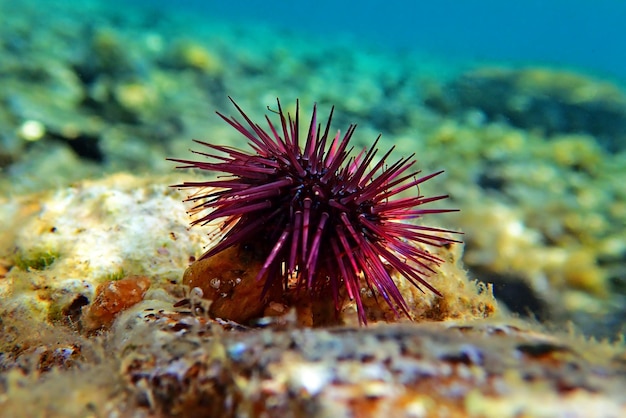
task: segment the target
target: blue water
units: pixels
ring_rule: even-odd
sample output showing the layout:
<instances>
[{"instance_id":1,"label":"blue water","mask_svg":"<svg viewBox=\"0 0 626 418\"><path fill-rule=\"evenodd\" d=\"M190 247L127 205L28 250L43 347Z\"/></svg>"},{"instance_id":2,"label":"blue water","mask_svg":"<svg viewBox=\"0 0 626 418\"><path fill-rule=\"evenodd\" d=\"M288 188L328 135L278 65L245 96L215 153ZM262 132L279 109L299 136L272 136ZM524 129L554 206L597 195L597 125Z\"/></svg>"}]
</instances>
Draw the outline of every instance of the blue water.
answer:
<instances>
[{"instance_id":1,"label":"blue water","mask_svg":"<svg viewBox=\"0 0 626 418\"><path fill-rule=\"evenodd\" d=\"M626 1L618 0L575 1L553 0L500 1L496 0L441 0L426 2L402 0L367 0L358 2L325 0L277 1L248 0L231 2L199 0L142 0L147 3L163 8L184 8L214 18L257 24L261 23L298 32L314 34L322 38L348 35L371 45L393 50L411 49L454 59L540 64L585 70L626 80Z\"/></svg>"}]
</instances>

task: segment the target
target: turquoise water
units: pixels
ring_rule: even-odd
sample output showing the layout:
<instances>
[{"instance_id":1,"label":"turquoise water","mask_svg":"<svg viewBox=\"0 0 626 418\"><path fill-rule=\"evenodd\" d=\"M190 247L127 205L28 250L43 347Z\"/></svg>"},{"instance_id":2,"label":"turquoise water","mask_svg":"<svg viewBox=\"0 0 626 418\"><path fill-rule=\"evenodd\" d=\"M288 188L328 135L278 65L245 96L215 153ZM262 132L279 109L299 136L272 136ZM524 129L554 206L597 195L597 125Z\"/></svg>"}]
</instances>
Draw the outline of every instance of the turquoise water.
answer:
<instances>
[{"instance_id":1,"label":"turquoise water","mask_svg":"<svg viewBox=\"0 0 626 418\"><path fill-rule=\"evenodd\" d=\"M626 2L617 0L579 1L555 0L550 1L536 0L521 1L475 0L464 1L446 0L425 2L400 0L370 0L357 2L324 0L291 2L251 0L234 2L187 0L173 2L161 0L153 1L143 0L145 4L164 9L186 9L208 17L255 24L259 23L325 38L348 35L362 42L391 50L404 49L423 51L443 57L497 61L509 61L579 68L602 73L626 80Z\"/></svg>"}]
</instances>

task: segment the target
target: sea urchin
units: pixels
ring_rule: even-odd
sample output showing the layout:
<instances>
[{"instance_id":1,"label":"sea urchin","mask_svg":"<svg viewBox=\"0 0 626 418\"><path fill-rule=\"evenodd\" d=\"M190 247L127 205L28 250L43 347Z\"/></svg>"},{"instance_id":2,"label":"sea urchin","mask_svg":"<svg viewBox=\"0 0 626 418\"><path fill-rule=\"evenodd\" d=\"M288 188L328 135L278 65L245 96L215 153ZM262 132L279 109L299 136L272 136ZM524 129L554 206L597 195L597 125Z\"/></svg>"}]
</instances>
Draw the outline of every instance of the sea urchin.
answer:
<instances>
[{"instance_id":1,"label":"sea urchin","mask_svg":"<svg viewBox=\"0 0 626 418\"><path fill-rule=\"evenodd\" d=\"M452 209L421 209L422 205L443 199L448 195L425 197L419 194L419 185L443 172L419 176L420 171L410 170L416 162L412 155L390 164L386 162L393 149L376 160L378 137L371 147L352 157L349 143L357 125L350 125L343 136L338 132L333 136L329 133L334 107L330 112L324 128L317 121L317 111L314 105L307 134L302 145L298 104L294 118L284 111L277 99L278 126L266 115L267 129L253 122L231 98L231 100L245 122L216 113L224 120L248 139L251 152L195 140L211 152L191 151L204 157L207 161L171 159L184 165L177 168L195 168L220 174L217 179L199 182L185 182L174 187L199 189L186 200L196 204L192 211L198 215L191 225L221 222L221 239L201 257L211 257L233 246L262 243L264 262L255 280L265 280L264 293L278 282L283 286L307 291L314 299L331 292L337 312L346 296L356 303L359 321L367 323L360 289L368 288L383 298L397 315L400 311L410 317L407 303L390 275L395 270L416 287L424 286L439 296L438 291L424 279L442 260L426 251L425 246L440 246L455 241L442 236L448 230L414 224L412 220L427 214L448 212ZM415 197L398 197L410 189L418 190Z\"/></svg>"}]
</instances>

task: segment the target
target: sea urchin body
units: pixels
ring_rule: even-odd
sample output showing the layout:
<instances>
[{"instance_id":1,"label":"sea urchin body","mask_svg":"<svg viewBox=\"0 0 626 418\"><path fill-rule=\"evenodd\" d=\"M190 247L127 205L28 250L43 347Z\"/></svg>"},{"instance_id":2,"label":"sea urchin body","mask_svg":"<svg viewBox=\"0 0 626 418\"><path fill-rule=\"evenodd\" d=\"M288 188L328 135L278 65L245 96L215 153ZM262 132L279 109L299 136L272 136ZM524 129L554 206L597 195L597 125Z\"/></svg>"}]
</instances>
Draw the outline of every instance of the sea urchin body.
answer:
<instances>
[{"instance_id":1,"label":"sea urchin body","mask_svg":"<svg viewBox=\"0 0 626 418\"><path fill-rule=\"evenodd\" d=\"M182 183L175 187L199 189L186 200L196 203L192 210L197 216L191 225L221 222L221 239L201 257L211 257L235 245L263 242L264 262L255 279L265 281L265 291L280 281L285 286L308 292L313 299L330 292L339 311L346 296L356 303L360 321L366 323L366 318L360 292L362 288L368 288L382 297L396 313L403 312L408 316L408 306L391 276L394 270L418 288L422 286L439 295L438 291L424 279L443 261L426 251L427 246L440 246L454 241L443 237L447 230L415 224L413 220L427 214L452 211L448 209L422 209L422 205L448 197L444 195L426 197L419 195L419 185L442 172L421 176L411 169L415 163L412 155L388 165L387 161L393 149L376 159L378 138L371 147L351 157L350 141L357 125L350 125L344 134L329 134L333 109L324 126L317 121L317 111L314 105L306 138L301 139L299 111L296 107L295 118L285 112L277 100L278 125L266 115L267 129L253 122L232 99L244 122L217 112L219 116L248 139L251 148L249 152L225 146L195 141L208 148L208 152L192 151L207 159L203 161L172 159L183 164L180 168L195 168L219 174L216 180ZM417 190L417 196L400 197L410 190Z\"/></svg>"}]
</instances>

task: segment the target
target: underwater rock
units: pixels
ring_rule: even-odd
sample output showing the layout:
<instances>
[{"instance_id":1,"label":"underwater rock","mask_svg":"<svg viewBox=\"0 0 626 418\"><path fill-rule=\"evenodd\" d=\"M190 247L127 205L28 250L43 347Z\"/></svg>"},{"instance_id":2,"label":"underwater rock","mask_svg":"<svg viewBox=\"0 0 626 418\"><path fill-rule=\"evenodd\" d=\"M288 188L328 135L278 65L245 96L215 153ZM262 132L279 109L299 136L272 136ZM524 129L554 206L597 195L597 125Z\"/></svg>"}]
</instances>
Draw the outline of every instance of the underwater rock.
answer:
<instances>
[{"instance_id":1,"label":"underwater rock","mask_svg":"<svg viewBox=\"0 0 626 418\"><path fill-rule=\"evenodd\" d=\"M17 125L14 130L15 134L4 132L7 143L7 149L11 154L13 159L17 160L22 156L24 151L31 143L39 141L46 142L53 140L60 141L68 145L81 155L79 143L84 140L87 147L97 150L99 133L103 128L102 121L99 116L91 114L80 107L85 94L80 81L74 72L65 64L44 59L35 60L28 65L37 66L41 73L38 79L32 79L25 75L5 80L0 91L0 98L5 104L3 111L12 125ZM93 153L81 154L92 159Z\"/></svg>"},{"instance_id":2,"label":"underwater rock","mask_svg":"<svg viewBox=\"0 0 626 418\"><path fill-rule=\"evenodd\" d=\"M178 416L291 416L332 417L439 416L445 412L446 416L531 417L562 415L584 417L592 410L600 416L618 416L626 412L626 398L621 390L624 380L624 367L619 350L569 338L561 338L517 326L490 324L412 324L379 326L365 329L337 328L314 330L299 329L234 331L222 334L220 329L201 320L195 327L194 322L175 313L146 313L143 320L128 321L125 326L152 329L160 323L156 346L162 351L156 351L141 340L129 338L118 350L127 351L126 347L135 347L137 353L123 362L122 372L136 389L136 397L150 406ZM173 342L182 327L185 341ZM186 344L193 344L196 350L184 350Z\"/></svg>"},{"instance_id":3,"label":"underwater rock","mask_svg":"<svg viewBox=\"0 0 626 418\"><path fill-rule=\"evenodd\" d=\"M355 301L343 300L338 313L331 293L311 298L304 289L298 289L293 282L285 291L282 283L277 283L263 294L265 280L256 280L256 275L265 260L257 254L253 248L232 247L214 256L194 262L184 273L183 285L201 290L202 297L211 301L208 313L213 317L245 324L254 323L266 316L283 316L294 310L296 321L300 326L309 327L333 326L359 323ZM437 256L449 260L441 268L441 272L425 279L443 293L443 297L436 297L430 292L421 290L406 281L396 272L392 273L392 279L407 302L411 319L418 321L470 320L488 318L497 313L497 307L488 285L479 285L468 279L459 262L460 249L444 248L433 252ZM385 303L380 295L375 293L363 284L360 293L369 323L405 321L402 317Z\"/></svg>"},{"instance_id":4,"label":"underwater rock","mask_svg":"<svg viewBox=\"0 0 626 418\"><path fill-rule=\"evenodd\" d=\"M263 262L251 249L234 248L222 256L196 261L182 277L190 256L195 258L210 239L211 230L185 229L188 222L183 204L172 200L177 196L182 200L180 193L160 183L155 185L151 181L124 174L118 174L98 181L86 181L54 192L28 195L11 202L4 201L0 229L4 251L0 253L0 259L9 260L10 266L0 289L4 311L27 309L27 315L42 320L62 320L72 312L78 297L91 301L82 307L86 328L92 329L108 324L118 310L140 301L147 290L170 289L175 283L201 289L205 297L214 301L209 312L215 317L245 323L270 315L284 314L294 307L302 325L357 324L356 303L346 300L338 317L334 313L335 305L330 295L316 303L309 302L307 293L296 290L282 291L282 283L261 298L264 283L255 280L257 270ZM442 297L421 290L399 277L394 278L410 309L413 320L477 319L492 316L496 311L496 305L489 289L468 279L460 261L462 248L442 246L431 253L445 261L438 273L424 278L442 293ZM370 323L399 320L396 313L363 285L362 298ZM151 280L141 279L116 280L135 275L147 276ZM121 297L118 292L129 293Z\"/></svg>"},{"instance_id":5,"label":"underwater rock","mask_svg":"<svg viewBox=\"0 0 626 418\"><path fill-rule=\"evenodd\" d=\"M87 42L81 45L83 48L83 57L75 66L77 72L85 84L89 84L101 75L107 75L113 78L124 77L128 77L138 73L140 67L137 61L133 55L133 50L122 36L122 32L116 28L103 25L91 29L92 33L88 35Z\"/></svg>"},{"instance_id":6,"label":"underwater rock","mask_svg":"<svg viewBox=\"0 0 626 418\"><path fill-rule=\"evenodd\" d=\"M141 179L125 174L117 174L99 181L86 181L52 192L32 194L12 199L0 198L0 258L9 262L8 272L0 283L0 295L3 312L19 312L38 321L64 321L77 297L82 296L93 303L100 303L99 307L85 306L83 311L92 314L92 323L102 325L110 321L103 316L115 302L110 287L97 289L99 285L134 275L147 276L153 288L165 288L179 282L191 256L196 257L206 239L203 233L186 230L187 217L182 202L183 195L166 185L168 181L152 184L153 179ZM124 291L144 294L148 285L145 278L121 283L130 285ZM128 293L120 303L129 303ZM97 295L104 299L98 302Z\"/></svg>"},{"instance_id":7,"label":"underwater rock","mask_svg":"<svg viewBox=\"0 0 626 418\"><path fill-rule=\"evenodd\" d=\"M474 70L463 74L440 90L433 89L425 101L431 107L446 113L457 113L477 108L484 113L489 120L501 120L520 128L541 130L548 136L560 133L585 133L595 136L605 149L612 151L623 150L626 146L626 95L617 86L605 81L600 81L573 72L539 68L512 69L487 67Z\"/></svg>"},{"instance_id":8,"label":"underwater rock","mask_svg":"<svg viewBox=\"0 0 626 418\"><path fill-rule=\"evenodd\" d=\"M94 300L85 310L81 318L81 323L85 330L90 331L94 331L110 325L119 313L140 302L144 297L151 284L151 280L147 277L143 276L131 276L119 280L115 280L100 284L96 290Z\"/></svg>"},{"instance_id":9,"label":"underwater rock","mask_svg":"<svg viewBox=\"0 0 626 418\"><path fill-rule=\"evenodd\" d=\"M201 44L195 41L189 40L179 40L173 44L163 60L164 64L170 67L180 69L193 69L209 75L218 76L224 71L224 63L219 55L205 47Z\"/></svg>"},{"instance_id":10,"label":"underwater rock","mask_svg":"<svg viewBox=\"0 0 626 418\"><path fill-rule=\"evenodd\" d=\"M626 414L626 396L622 389L626 381L626 365L623 346L588 341L578 336L561 332L545 332L519 322L389 324L372 327L339 327L319 329L301 329L290 323L274 323L263 329L251 329L197 315L185 310L172 310L144 301L122 313L108 333L104 351L98 338L77 339L58 330L62 348L55 356L49 345L30 342L30 349L6 356L0 378L11 377L0 400L4 412L28 411L31 415L60 411L67 417L85 416L87 411L105 416L123 414L192 417L198 416L253 417L277 416L342 417L484 416L497 418L564 416L577 418L590 416L617 417ZM54 367L40 370L40 379L33 379L33 366L28 367L29 361ZM28 333L16 333L21 324L10 335L19 337L12 344L22 342ZM90 352L103 352L105 356L94 361ZM42 332L48 339L54 335L49 329ZM20 375L18 364L30 372Z\"/></svg>"},{"instance_id":11,"label":"underwater rock","mask_svg":"<svg viewBox=\"0 0 626 418\"><path fill-rule=\"evenodd\" d=\"M622 305L625 290L612 287L611 282L621 274L626 244L623 237L626 232L626 192L622 180L626 174L626 153L607 153L591 135L575 134L556 135L548 139L538 131L526 131L501 122L470 123L463 120L448 118L440 121L426 136L425 148L429 150L428 162L434 165L446 160L447 187L461 211L449 221L465 234L464 263L476 276L489 282L491 278L497 279L493 294L503 296L504 305L522 314L530 313L548 321L564 324L572 320L586 335L594 335L600 338L619 338L621 326L613 320ZM515 288L524 289L525 301L511 300Z\"/></svg>"},{"instance_id":12,"label":"underwater rock","mask_svg":"<svg viewBox=\"0 0 626 418\"><path fill-rule=\"evenodd\" d=\"M264 281L256 280L257 271L262 267L263 260L254 256L254 250L233 246L218 256L199 260L193 263L185 272L183 278L183 284L191 288L201 289L203 298L212 301L208 312L212 317L225 319L245 324L254 319L262 318L273 300L277 300L280 293L280 286L275 286L264 293Z\"/></svg>"}]
</instances>

